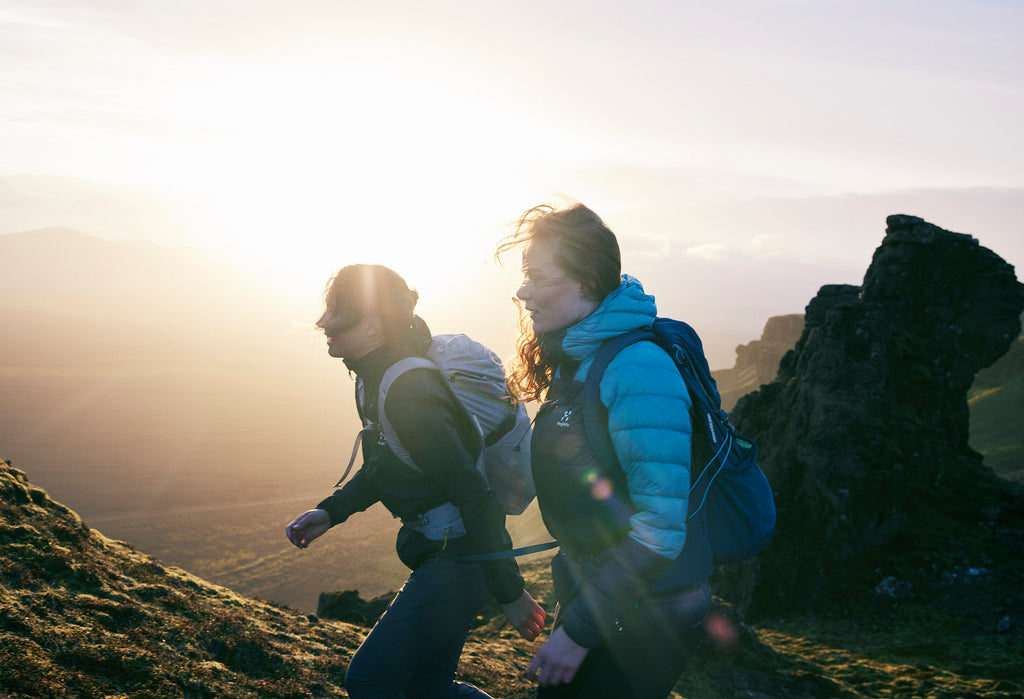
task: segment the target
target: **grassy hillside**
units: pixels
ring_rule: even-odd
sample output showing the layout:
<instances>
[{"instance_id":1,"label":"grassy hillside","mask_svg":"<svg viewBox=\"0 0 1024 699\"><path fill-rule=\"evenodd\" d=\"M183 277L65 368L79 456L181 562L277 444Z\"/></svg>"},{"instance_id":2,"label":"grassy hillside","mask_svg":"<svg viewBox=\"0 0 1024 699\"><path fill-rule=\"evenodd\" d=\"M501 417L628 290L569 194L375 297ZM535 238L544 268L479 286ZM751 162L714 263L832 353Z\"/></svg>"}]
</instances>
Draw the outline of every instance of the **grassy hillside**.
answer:
<instances>
[{"instance_id":1,"label":"grassy hillside","mask_svg":"<svg viewBox=\"0 0 1024 699\"><path fill-rule=\"evenodd\" d=\"M206 582L85 527L76 515L30 484L21 472L0 461L0 543L0 688L7 697L279 697L340 696L346 661L361 640L359 630L342 623L324 624Z\"/></svg>"},{"instance_id":2,"label":"grassy hillside","mask_svg":"<svg viewBox=\"0 0 1024 699\"><path fill-rule=\"evenodd\" d=\"M343 673L366 628L301 613L241 595L198 578L86 527L77 515L28 482L24 474L0 460L0 695L8 699L36 698L345 697ZM755 626L744 626L727 605L718 604L705 626L707 634L677 688L674 698L715 699L722 697L979 697L990 699L1024 696L1024 671L1019 662L1024 633L1018 610L999 610L1000 591L990 587L985 571L952 569L941 597L887 590L870 599L854 601L833 612L764 620ZM505 699L527 699L534 691L522 675L539 642L526 643L507 627L495 606L482 614L467 643L460 668L461 676ZM554 604L545 560L524 564L524 574L534 595L551 611Z\"/></svg>"},{"instance_id":3,"label":"grassy hillside","mask_svg":"<svg viewBox=\"0 0 1024 699\"><path fill-rule=\"evenodd\" d=\"M1024 484L1024 432L1022 428L1024 405L1024 337L1021 337L1000 360L978 374L969 394L971 421L971 446L984 455L986 464L1003 477Z\"/></svg>"}]
</instances>

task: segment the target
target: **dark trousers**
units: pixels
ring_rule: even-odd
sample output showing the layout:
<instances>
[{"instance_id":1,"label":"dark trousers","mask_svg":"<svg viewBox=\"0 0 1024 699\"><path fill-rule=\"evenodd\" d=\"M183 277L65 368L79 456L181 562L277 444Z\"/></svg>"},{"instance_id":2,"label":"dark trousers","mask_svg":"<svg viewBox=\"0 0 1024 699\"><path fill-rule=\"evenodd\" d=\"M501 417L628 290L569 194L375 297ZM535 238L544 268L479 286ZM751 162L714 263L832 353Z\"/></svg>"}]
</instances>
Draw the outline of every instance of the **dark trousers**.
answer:
<instances>
[{"instance_id":1,"label":"dark trousers","mask_svg":"<svg viewBox=\"0 0 1024 699\"><path fill-rule=\"evenodd\" d=\"M491 598L479 565L454 563L435 558L414 571L353 656L346 678L346 690L353 699L367 698L380 699L398 698L417 699L447 698L452 696L487 697L485 693L454 681L459 659L469 628L477 613Z\"/></svg>"},{"instance_id":2,"label":"dark trousers","mask_svg":"<svg viewBox=\"0 0 1024 699\"><path fill-rule=\"evenodd\" d=\"M712 589L705 581L654 601L616 625L616 630L607 632L604 642L589 651L572 683L552 687L539 687L537 699L663 699L669 695L682 672L686 660L703 633L701 624L710 606Z\"/></svg>"}]
</instances>

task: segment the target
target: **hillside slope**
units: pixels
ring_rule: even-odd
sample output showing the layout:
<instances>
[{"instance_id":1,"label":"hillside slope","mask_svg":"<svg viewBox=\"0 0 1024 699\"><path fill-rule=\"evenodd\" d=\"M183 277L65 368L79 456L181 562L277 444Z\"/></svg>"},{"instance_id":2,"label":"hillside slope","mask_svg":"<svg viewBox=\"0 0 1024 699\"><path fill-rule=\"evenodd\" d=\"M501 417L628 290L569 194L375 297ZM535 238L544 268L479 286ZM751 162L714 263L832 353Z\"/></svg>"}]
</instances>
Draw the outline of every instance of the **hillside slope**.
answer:
<instances>
[{"instance_id":1,"label":"hillside slope","mask_svg":"<svg viewBox=\"0 0 1024 699\"><path fill-rule=\"evenodd\" d=\"M78 515L29 482L26 474L0 459L0 696L7 698L130 697L134 699L165 697L258 698L345 697L344 676L350 659L367 629L245 597L163 563L123 542L111 540L84 524ZM489 625L467 644L463 665L465 677L501 697L524 699L533 691L523 674L534 649L500 623ZM533 577L546 566L535 564Z\"/></svg>"},{"instance_id":2,"label":"hillside slope","mask_svg":"<svg viewBox=\"0 0 1024 699\"><path fill-rule=\"evenodd\" d=\"M986 465L1005 478L1024 484L1024 402L1024 336L1021 336L1000 359L991 366L979 372L969 393L971 446L984 455Z\"/></svg>"},{"instance_id":3,"label":"hillside slope","mask_svg":"<svg viewBox=\"0 0 1024 699\"><path fill-rule=\"evenodd\" d=\"M51 500L45 492L32 486L21 472L0 461L0 546L0 689L15 697L91 697L114 696L149 697L280 697L339 696L347 661L362 638L358 629L343 623L323 623L208 583L87 528L74 512Z\"/></svg>"},{"instance_id":4,"label":"hillside slope","mask_svg":"<svg viewBox=\"0 0 1024 699\"><path fill-rule=\"evenodd\" d=\"M55 502L6 461L0 462L0 694L4 699L274 697L289 698L344 697L343 674L373 615L353 619L363 626L320 618L248 598L204 581L88 528L74 512ZM719 602L705 625L707 632L678 685L672 699L862 697L867 696L1006 699L1024 695L1024 676L1019 665L1019 649L1024 627L1012 612L994 628L960 627L965 621L900 592L884 590L874 599L849 602L832 613L795 614L745 627L732 608ZM529 644L509 629L496 605L486 609L468 639L460 665L460 675L502 699L526 699L535 693L522 674L542 639ZM995 598L966 574L951 580L947 593L959 608ZM529 589L550 612L554 606L546 560L522 566Z\"/></svg>"}]
</instances>

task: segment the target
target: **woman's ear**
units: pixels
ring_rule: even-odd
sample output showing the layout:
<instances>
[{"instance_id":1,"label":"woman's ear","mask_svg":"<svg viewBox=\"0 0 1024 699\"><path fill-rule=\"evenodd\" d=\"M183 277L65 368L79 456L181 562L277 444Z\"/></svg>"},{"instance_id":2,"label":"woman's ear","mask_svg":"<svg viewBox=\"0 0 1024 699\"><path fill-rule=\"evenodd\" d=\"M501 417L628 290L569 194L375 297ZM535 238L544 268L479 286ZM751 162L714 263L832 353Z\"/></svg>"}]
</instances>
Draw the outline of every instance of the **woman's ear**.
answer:
<instances>
[{"instance_id":1,"label":"woman's ear","mask_svg":"<svg viewBox=\"0 0 1024 699\"><path fill-rule=\"evenodd\" d=\"M362 319L366 336L369 340L374 341L380 340L382 343L385 338L383 321L380 315L376 314L368 314Z\"/></svg>"}]
</instances>

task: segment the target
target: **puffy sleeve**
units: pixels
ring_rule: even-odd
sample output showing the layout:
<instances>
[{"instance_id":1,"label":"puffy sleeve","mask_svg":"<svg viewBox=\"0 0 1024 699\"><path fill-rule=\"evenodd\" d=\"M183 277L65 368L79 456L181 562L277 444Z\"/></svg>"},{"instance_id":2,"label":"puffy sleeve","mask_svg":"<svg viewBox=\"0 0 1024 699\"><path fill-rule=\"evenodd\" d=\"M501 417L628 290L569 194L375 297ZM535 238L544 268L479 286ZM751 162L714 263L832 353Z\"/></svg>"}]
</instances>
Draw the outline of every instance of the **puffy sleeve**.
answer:
<instances>
[{"instance_id":1,"label":"puffy sleeve","mask_svg":"<svg viewBox=\"0 0 1024 699\"><path fill-rule=\"evenodd\" d=\"M626 475L630 495L638 511L631 520L630 537L652 551L672 561L682 550L685 539L689 488L692 427L690 415L691 402L683 378L667 353L650 342L640 342L623 350L608 366L601 384L601 398L608 410L608 428L618 459Z\"/></svg>"},{"instance_id":2,"label":"puffy sleeve","mask_svg":"<svg viewBox=\"0 0 1024 699\"><path fill-rule=\"evenodd\" d=\"M594 574L582 583L578 595L565 611L565 628L571 638L585 647L594 647L602 641L602 629L607 630L624 608L631 604L681 553L685 541L690 473L691 422L689 397L684 381L667 353L650 342L640 342L623 349L609 365L601 382L601 398L608 411L608 427L618 459L625 473L630 496L637 510L631 519L629 533L619 544L605 552Z\"/></svg>"}]
</instances>

